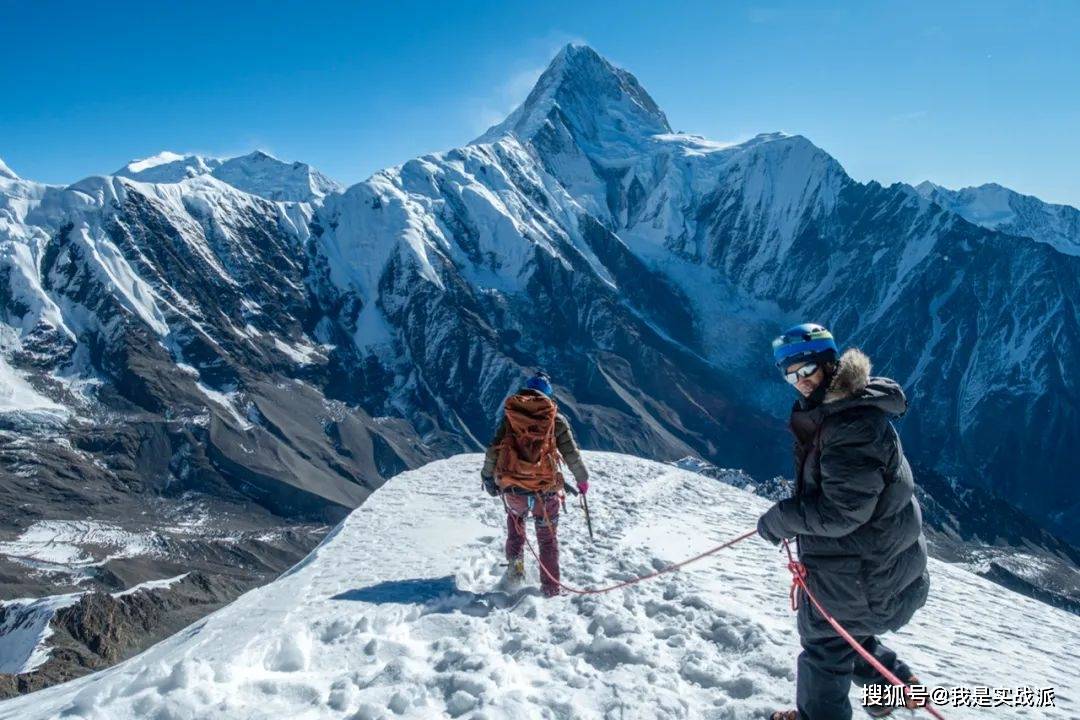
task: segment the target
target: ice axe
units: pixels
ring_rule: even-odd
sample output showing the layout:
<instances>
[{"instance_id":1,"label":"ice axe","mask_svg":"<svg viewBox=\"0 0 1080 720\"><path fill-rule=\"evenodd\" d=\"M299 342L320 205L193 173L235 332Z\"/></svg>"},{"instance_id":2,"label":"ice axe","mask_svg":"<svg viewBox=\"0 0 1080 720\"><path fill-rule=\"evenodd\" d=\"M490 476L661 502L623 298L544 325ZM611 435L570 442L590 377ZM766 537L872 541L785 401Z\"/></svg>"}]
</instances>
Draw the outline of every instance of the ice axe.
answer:
<instances>
[{"instance_id":1,"label":"ice axe","mask_svg":"<svg viewBox=\"0 0 1080 720\"><path fill-rule=\"evenodd\" d=\"M591 516L589 512L587 499L586 495L569 485L564 485L565 490L575 496L579 496L584 513L591 542L594 542L593 528L591 522Z\"/></svg>"},{"instance_id":2,"label":"ice axe","mask_svg":"<svg viewBox=\"0 0 1080 720\"><path fill-rule=\"evenodd\" d=\"M593 531L586 494L581 494L580 496L587 524L587 526L590 538L590 542L594 542Z\"/></svg>"}]
</instances>

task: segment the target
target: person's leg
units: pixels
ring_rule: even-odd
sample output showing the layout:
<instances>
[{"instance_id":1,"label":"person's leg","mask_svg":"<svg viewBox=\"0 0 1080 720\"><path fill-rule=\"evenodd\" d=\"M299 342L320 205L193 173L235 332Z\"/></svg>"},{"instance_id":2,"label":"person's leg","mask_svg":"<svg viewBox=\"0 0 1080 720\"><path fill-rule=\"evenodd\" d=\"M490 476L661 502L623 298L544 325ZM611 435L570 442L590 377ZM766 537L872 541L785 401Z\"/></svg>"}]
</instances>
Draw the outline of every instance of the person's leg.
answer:
<instances>
[{"instance_id":1,"label":"person's leg","mask_svg":"<svg viewBox=\"0 0 1080 720\"><path fill-rule=\"evenodd\" d=\"M560 577L557 532L557 525L559 517L560 503L558 496L554 494L546 497L538 497L534 509L534 514L536 525L536 534L539 547L540 561L548 572L540 571L542 592L549 597L559 593L558 581Z\"/></svg>"},{"instance_id":2,"label":"person's leg","mask_svg":"<svg viewBox=\"0 0 1080 720\"><path fill-rule=\"evenodd\" d=\"M851 720L852 710L848 695L851 683L855 652L844 639L838 636L832 636L819 639L802 641L803 650L797 660L796 701L800 720Z\"/></svg>"},{"instance_id":3,"label":"person's leg","mask_svg":"<svg viewBox=\"0 0 1080 720\"><path fill-rule=\"evenodd\" d=\"M897 654L882 643L876 637L872 636L862 642L863 647L879 662L888 670L898 678L907 683L918 682L907 664L898 658ZM882 685L882 698L885 690L892 683L862 657L857 655L855 661L853 672L853 679L858 685L865 686Z\"/></svg>"},{"instance_id":4,"label":"person's leg","mask_svg":"<svg viewBox=\"0 0 1080 720\"><path fill-rule=\"evenodd\" d=\"M896 653L882 643L875 636L870 636L861 645L881 664L900 679L906 682L914 675L906 663L899 659ZM885 678L868 662L858 654L855 659L853 678L859 685L880 682L888 683L889 681Z\"/></svg>"},{"instance_id":5,"label":"person's leg","mask_svg":"<svg viewBox=\"0 0 1080 720\"><path fill-rule=\"evenodd\" d=\"M522 556L525 537L525 521L528 511L528 497L508 493L503 495L507 505L507 537L505 549L507 559L510 563Z\"/></svg>"}]
</instances>

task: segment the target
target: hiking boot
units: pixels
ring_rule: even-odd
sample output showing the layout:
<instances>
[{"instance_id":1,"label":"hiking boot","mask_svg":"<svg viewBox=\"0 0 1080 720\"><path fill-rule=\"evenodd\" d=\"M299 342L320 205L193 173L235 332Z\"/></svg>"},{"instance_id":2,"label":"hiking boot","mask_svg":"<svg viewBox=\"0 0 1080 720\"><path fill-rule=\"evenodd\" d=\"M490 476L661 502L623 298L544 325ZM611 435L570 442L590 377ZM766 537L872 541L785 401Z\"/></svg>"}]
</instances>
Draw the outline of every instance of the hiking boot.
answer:
<instances>
[{"instance_id":1,"label":"hiking boot","mask_svg":"<svg viewBox=\"0 0 1080 720\"><path fill-rule=\"evenodd\" d=\"M512 580L517 581L524 580L525 576L524 560L523 556L517 556L519 557L509 559L507 567L507 577Z\"/></svg>"},{"instance_id":2,"label":"hiking boot","mask_svg":"<svg viewBox=\"0 0 1080 720\"><path fill-rule=\"evenodd\" d=\"M561 595L561 587L557 586L542 586L541 591L544 597L548 598L552 598Z\"/></svg>"},{"instance_id":3,"label":"hiking boot","mask_svg":"<svg viewBox=\"0 0 1080 720\"><path fill-rule=\"evenodd\" d=\"M798 711L793 709L789 710L781 710L773 712L770 716L770 720L798 720Z\"/></svg>"}]
</instances>

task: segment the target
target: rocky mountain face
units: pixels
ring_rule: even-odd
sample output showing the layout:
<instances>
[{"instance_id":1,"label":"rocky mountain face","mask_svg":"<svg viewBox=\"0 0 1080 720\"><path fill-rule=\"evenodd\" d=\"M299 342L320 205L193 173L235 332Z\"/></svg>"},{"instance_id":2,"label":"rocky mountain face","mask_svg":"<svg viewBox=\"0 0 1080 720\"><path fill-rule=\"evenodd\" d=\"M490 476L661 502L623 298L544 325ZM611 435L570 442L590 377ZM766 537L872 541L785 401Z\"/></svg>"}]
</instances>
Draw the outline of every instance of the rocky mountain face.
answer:
<instances>
[{"instance_id":1,"label":"rocky mountain face","mask_svg":"<svg viewBox=\"0 0 1080 720\"><path fill-rule=\"evenodd\" d=\"M304 163L284 163L259 153L228 161L164 154L67 187L43 186L6 171L0 179L0 365L0 565L8 598L98 590L109 593L195 569L227 588L237 566L247 586L289 565L332 523L397 471L486 444L505 396L539 365L553 374L559 401L583 445L660 459L692 455L766 479L788 471L789 442L783 422L791 394L769 363L769 341L782 325L813 318L869 352L881 371L904 383L913 405L900 427L909 454L930 468L988 488L1050 523L1077 506L1065 449L1080 435L1074 380L1059 361L1077 345L1077 258L1047 245L978 226L904 185L857 184L830 156L802 137L771 133L731 146L676 132L639 82L586 47L567 46L517 111L468 146L407 161L343 191Z\"/></svg>"},{"instance_id":2,"label":"rocky mountain face","mask_svg":"<svg viewBox=\"0 0 1080 720\"><path fill-rule=\"evenodd\" d=\"M0 610L0 627L4 632L3 672L0 676L0 698L6 698L47 687L111 665L135 654L152 643L169 636L206 614L223 606L251 586L248 582L196 572L116 593L91 592L25 603L6 603ZM36 645L15 642L19 635L38 636L46 622L51 633L48 638L48 657L38 664L24 653L42 652ZM33 672L19 672L18 663L33 664ZM263 583L273 579L275 574L262 578Z\"/></svg>"},{"instance_id":3,"label":"rocky mountain face","mask_svg":"<svg viewBox=\"0 0 1080 720\"><path fill-rule=\"evenodd\" d=\"M1014 591L1080 615L1080 549L1055 536L1002 498L982 488L966 486L925 466L915 465L919 480L917 493L923 512L932 554L941 559L965 565L974 572Z\"/></svg>"},{"instance_id":4,"label":"rocky mountain face","mask_svg":"<svg viewBox=\"0 0 1080 720\"><path fill-rule=\"evenodd\" d=\"M183 586L155 590L171 608L129 624L121 611L139 597L117 599L118 640L85 628L88 645L34 659L35 642L63 638L64 613L10 600L0 645L20 647L19 637L34 641L3 663L15 690L26 690L112 663L235 596L278 575L308 553L328 527L357 505L387 476L434 455L403 420L376 417L325 395L318 379L327 375L327 349L312 342L315 272L305 244L313 207L305 203L274 203L205 175L169 184L148 184L117 177L92 178L63 189L12 179L4 181L0 214L0 334L5 350L0 391L0 574L6 599L124 591L143 583L195 571L204 575L207 593L182 595Z\"/></svg>"}]
</instances>

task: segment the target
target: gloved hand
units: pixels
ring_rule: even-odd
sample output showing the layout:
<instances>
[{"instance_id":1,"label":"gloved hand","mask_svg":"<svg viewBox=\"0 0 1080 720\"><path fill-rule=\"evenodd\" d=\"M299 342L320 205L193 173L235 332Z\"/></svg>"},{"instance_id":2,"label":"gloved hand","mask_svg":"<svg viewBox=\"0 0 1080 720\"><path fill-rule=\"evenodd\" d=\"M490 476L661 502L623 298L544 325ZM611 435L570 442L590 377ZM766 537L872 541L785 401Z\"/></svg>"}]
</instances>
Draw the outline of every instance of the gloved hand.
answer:
<instances>
[{"instance_id":1,"label":"gloved hand","mask_svg":"<svg viewBox=\"0 0 1080 720\"><path fill-rule=\"evenodd\" d=\"M581 495L586 495L588 491L589 487L589 483L587 479L585 480L577 481L576 484L577 488Z\"/></svg>"},{"instance_id":2,"label":"gloved hand","mask_svg":"<svg viewBox=\"0 0 1080 720\"><path fill-rule=\"evenodd\" d=\"M491 496L495 497L499 494L499 490L496 484L494 477L490 476L482 476L482 482L484 490Z\"/></svg>"},{"instance_id":3,"label":"gloved hand","mask_svg":"<svg viewBox=\"0 0 1080 720\"><path fill-rule=\"evenodd\" d=\"M769 513L766 513L759 518L757 525L757 532L761 537L771 544L778 545L781 543L782 538L775 534L769 527L767 519Z\"/></svg>"}]
</instances>

